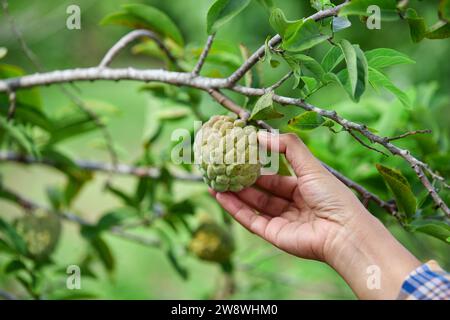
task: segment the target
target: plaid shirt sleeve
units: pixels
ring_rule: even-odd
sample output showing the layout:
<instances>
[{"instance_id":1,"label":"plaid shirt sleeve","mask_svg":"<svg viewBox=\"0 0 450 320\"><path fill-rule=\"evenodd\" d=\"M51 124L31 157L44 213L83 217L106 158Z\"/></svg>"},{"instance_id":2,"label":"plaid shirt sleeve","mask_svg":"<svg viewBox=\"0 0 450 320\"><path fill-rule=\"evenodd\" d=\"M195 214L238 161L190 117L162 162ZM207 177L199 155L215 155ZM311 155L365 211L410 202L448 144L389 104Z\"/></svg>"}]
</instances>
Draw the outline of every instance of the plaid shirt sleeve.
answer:
<instances>
[{"instance_id":1,"label":"plaid shirt sleeve","mask_svg":"<svg viewBox=\"0 0 450 320\"><path fill-rule=\"evenodd\" d=\"M432 260L422 265L410 273L403 284L401 290L397 299L402 300L450 300L450 273L445 272L436 262Z\"/></svg>"}]
</instances>

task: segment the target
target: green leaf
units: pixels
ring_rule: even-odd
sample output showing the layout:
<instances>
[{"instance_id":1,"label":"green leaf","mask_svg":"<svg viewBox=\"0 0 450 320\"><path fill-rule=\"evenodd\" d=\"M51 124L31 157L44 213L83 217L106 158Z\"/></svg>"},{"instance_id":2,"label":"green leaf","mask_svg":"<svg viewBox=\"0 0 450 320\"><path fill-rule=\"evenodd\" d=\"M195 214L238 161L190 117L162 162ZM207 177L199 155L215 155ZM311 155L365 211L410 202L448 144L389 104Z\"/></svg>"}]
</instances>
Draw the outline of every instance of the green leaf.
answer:
<instances>
[{"instance_id":1,"label":"green leaf","mask_svg":"<svg viewBox=\"0 0 450 320\"><path fill-rule=\"evenodd\" d=\"M156 116L159 120L164 121L172 121L184 119L188 116L192 114L190 110L186 108L182 107L172 107L174 108L170 108L158 111L156 114Z\"/></svg>"},{"instance_id":2,"label":"green leaf","mask_svg":"<svg viewBox=\"0 0 450 320\"><path fill-rule=\"evenodd\" d=\"M28 89L19 90L16 95L17 105L22 104L30 106L41 110L42 105L41 101L41 97L37 88L32 88ZM24 76L25 71L20 68L19 67L7 64L0 64L0 79L16 77ZM0 97L1 99L1 94Z\"/></svg>"},{"instance_id":3,"label":"green leaf","mask_svg":"<svg viewBox=\"0 0 450 320\"><path fill-rule=\"evenodd\" d=\"M8 52L7 48L3 47L0 47L0 59L1 59L6 56L7 52Z\"/></svg>"},{"instance_id":4,"label":"green leaf","mask_svg":"<svg viewBox=\"0 0 450 320\"><path fill-rule=\"evenodd\" d=\"M330 0L310 0L310 3L311 7L312 7L318 11L328 8L333 7L333 5Z\"/></svg>"},{"instance_id":5,"label":"green leaf","mask_svg":"<svg viewBox=\"0 0 450 320\"><path fill-rule=\"evenodd\" d=\"M17 252L23 255L27 255L27 248L26 244L24 240L17 232L13 226L12 226L1 218L0 219L0 232L2 232L7 238L11 243Z\"/></svg>"},{"instance_id":6,"label":"green leaf","mask_svg":"<svg viewBox=\"0 0 450 320\"><path fill-rule=\"evenodd\" d=\"M419 42L424 38L427 31L425 30L427 29L425 21L423 17L418 16L417 12L413 9L412 8L408 8L405 13L405 17L408 23L410 30L410 35L413 42Z\"/></svg>"},{"instance_id":7,"label":"green leaf","mask_svg":"<svg viewBox=\"0 0 450 320\"><path fill-rule=\"evenodd\" d=\"M294 89L298 87L300 83L301 79L301 69L299 60L295 58L295 57L287 53L283 55L283 58L289 66L293 72L294 78L295 79L294 84L292 88Z\"/></svg>"},{"instance_id":8,"label":"green leaf","mask_svg":"<svg viewBox=\"0 0 450 320\"><path fill-rule=\"evenodd\" d=\"M110 191L112 193L117 197L122 200L125 204L132 207L136 207L138 205L133 197L127 194L123 191L115 187L110 184L109 183L106 187L106 190Z\"/></svg>"},{"instance_id":9,"label":"green leaf","mask_svg":"<svg viewBox=\"0 0 450 320\"><path fill-rule=\"evenodd\" d=\"M450 23L446 22L439 21L426 32L425 37L429 39L440 39L449 38L450 36Z\"/></svg>"},{"instance_id":10,"label":"green leaf","mask_svg":"<svg viewBox=\"0 0 450 320\"><path fill-rule=\"evenodd\" d=\"M355 15L364 16L368 16L372 15L372 12L368 11L368 7L374 5L378 6L380 9L380 19L386 21L390 21L399 19L397 12L397 4L395 0L353 0L341 9L339 13L340 16Z\"/></svg>"},{"instance_id":11,"label":"green leaf","mask_svg":"<svg viewBox=\"0 0 450 320\"><path fill-rule=\"evenodd\" d=\"M309 56L302 54L296 54L292 56L299 61L301 65L301 67L304 67L310 71L314 76L314 77L320 81L322 81L323 78L325 74L325 72L321 65L313 58Z\"/></svg>"},{"instance_id":12,"label":"green leaf","mask_svg":"<svg viewBox=\"0 0 450 320\"><path fill-rule=\"evenodd\" d=\"M2 128L26 153L31 154L37 156L35 149L32 143L26 134L21 127L15 126L14 126L5 119L2 117L0 117L0 128Z\"/></svg>"},{"instance_id":13,"label":"green leaf","mask_svg":"<svg viewBox=\"0 0 450 320\"><path fill-rule=\"evenodd\" d=\"M9 274L14 273L21 270L26 270L27 268L25 264L20 260L12 260L6 265L5 270L4 269L5 274Z\"/></svg>"},{"instance_id":14,"label":"green leaf","mask_svg":"<svg viewBox=\"0 0 450 320\"><path fill-rule=\"evenodd\" d=\"M15 254L15 249L9 244L1 238L0 239L0 252L2 252L10 254Z\"/></svg>"},{"instance_id":15,"label":"green leaf","mask_svg":"<svg viewBox=\"0 0 450 320\"><path fill-rule=\"evenodd\" d=\"M101 217L97 223L96 227L99 233L100 232L101 232L109 229L120 224L126 219L132 216L135 216L137 211L133 208L127 207L123 207L125 208L120 208L106 213Z\"/></svg>"},{"instance_id":16,"label":"green leaf","mask_svg":"<svg viewBox=\"0 0 450 320\"><path fill-rule=\"evenodd\" d=\"M48 143L50 145L56 144L68 139L76 137L80 135L94 130L98 130L99 128L93 119L86 114L66 114L65 116L55 120L54 122L54 126L51 133L51 137Z\"/></svg>"},{"instance_id":17,"label":"green leaf","mask_svg":"<svg viewBox=\"0 0 450 320\"><path fill-rule=\"evenodd\" d=\"M115 260L113 255L112 254L111 250L107 244L102 238L97 236L90 239L90 243L91 245L98 255L100 260L104 266L106 270L110 272L114 271L115 267Z\"/></svg>"},{"instance_id":18,"label":"green leaf","mask_svg":"<svg viewBox=\"0 0 450 320\"><path fill-rule=\"evenodd\" d=\"M295 33L298 29L303 23L303 20L289 21L286 18L282 10L278 8L272 10L270 15L269 22L272 27L281 37L284 41L288 41Z\"/></svg>"},{"instance_id":19,"label":"green leaf","mask_svg":"<svg viewBox=\"0 0 450 320\"><path fill-rule=\"evenodd\" d=\"M412 232L421 232L430 235L439 239L450 245L450 226L446 223L442 221L432 220L416 220L408 225Z\"/></svg>"},{"instance_id":20,"label":"green leaf","mask_svg":"<svg viewBox=\"0 0 450 320\"><path fill-rule=\"evenodd\" d=\"M376 168L383 178L386 184L391 191L394 195L399 211L405 214L409 218L413 216L416 210L417 202L415 195L413 193L409 183L406 178L402 175L400 171L386 167L380 164L376 164Z\"/></svg>"},{"instance_id":21,"label":"green leaf","mask_svg":"<svg viewBox=\"0 0 450 320\"><path fill-rule=\"evenodd\" d=\"M339 46L343 52L347 67L348 77L348 78L350 85L352 94L353 96L356 89L358 77L357 58L356 50L351 44L351 43L344 39L342 39L339 44Z\"/></svg>"},{"instance_id":22,"label":"green leaf","mask_svg":"<svg viewBox=\"0 0 450 320\"><path fill-rule=\"evenodd\" d=\"M170 247L167 251L167 256L169 261L173 267L182 278L184 280L186 280L188 277L188 272L186 268L180 264L177 257L173 251Z\"/></svg>"},{"instance_id":23,"label":"green leaf","mask_svg":"<svg viewBox=\"0 0 450 320\"><path fill-rule=\"evenodd\" d=\"M320 33L320 25L312 19L307 19L309 20L304 21L291 37L285 40L282 45L285 50L296 52L303 51L311 48L327 40L329 36Z\"/></svg>"},{"instance_id":24,"label":"green leaf","mask_svg":"<svg viewBox=\"0 0 450 320\"><path fill-rule=\"evenodd\" d=\"M354 94L354 99L357 103L364 92L367 86L368 82L368 64L363 51L362 51L358 45L354 45L355 50L357 55L357 79L356 88Z\"/></svg>"},{"instance_id":25,"label":"green leaf","mask_svg":"<svg viewBox=\"0 0 450 320\"><path fill-rule=\"evenodd\" d=\"M123 6L124 11L111 14L104 18L101 22L102 25L114 24L119 25L123 25L134 28L145 28L154 31L164 37L170 38L176 43L183 47L184 41L181 32L171 18L161 11L160 10L150 6L141 4L127 4Z\"/></svg>"},{"instance_id":26,"label":"green leaf","mask_svg":"<svg viewBox=\"0 0 450 320\"><path fill-rule=\"evenodd\" d=\"M295 131L297 130L306 131L315 129L327 123L327 120L317 113L313 111L307 111L289 120L288 124L288 128L293 130Z\"/></svg>"},{"instance_id":27,"label":"green leaf","mask_svg":"<svg viewBox=\"0 0 450 320\"><path fill-rule=\"evenodd\" d=\"M440 0L438 12L439 12L439 18L447 22L450 22L450 0Z\"/></svg>"},{"instance_id":28,"label":"green leaf","mask_svg":"<svg viewBox=\"0 0 450 320\"><path fill-rule=\"evenodd\" d=\"M335 33L350 27L352 25L350 21L347 17L333 17L332 24L332 29Z\"/></svg>"},{"instance_id":29,"label":"green leaf","mask_svg":"<svg viewBox=\"0 0 450 320\"><path fill-rule=\"evenodd\" d=\"M367 61L361 49L356 45L352 45L346 40L344 39L340 41L339 45L344 55L345 60L347 65L348 80L350 87L350 92L352 97L354 101L358 102L360 97L364 92L367 85L368 77L368 66Z\"/></svg>"},{"instance_id":30,"label":"green leaf","mask_svg":"<svg viewBox=\"0 0 450 320\"><path fill-rule=\"evenodd\" d=\"M317 86L318 83L316 79L311 77L306 76L302 76L301 79L305 84L305 87L308 92L312 92Z\"/></svg>"},{"instance_id":31,"label":"green leaf","mask_svg":"<svg viewBox=\"0 0 450 320\"><path fill-rule=\"evenodd\" d=\"M344 58L342 51L339 46L334 46L330 48L330 49L325 55L322 60L321 64L325 72L329 72L333 70Z\"/></svg>"},{"instance_id":32,"label":"green leaf","mask_svg":"<svg viewBox=\"0 0 450 320\"><path fill-rule=\"evenodd\" d=\"M249 120L265 120L269 119L280 118L284 115L274 109L273 102L273 97L274 93L273 91L269 91L259 98L256 103L253 109Z\"/></svg>"},{"instance_id":33,"label":"green leaf","mask_svg":"<svg viewBox=\"0 0 450 320\"><path fill-rule=\"evenodd\" d=\"M213 4L209 9L207 15L207 33L210 34L217 32L218 29L232 19L248 6L251 0L216 0Z\"/></svg>"},{"instance_id":34,"label":"green leaf","mask_svg":"<svg viewBox=\"0 0 450 320\"><path fill-rule=\"evenodd\" d=\"M413 64L416 62L410 58L406 55L393 49L387 48L377 48L364 53L368 62L368 66L376 69L380 69L394 65L405 64Z\"/></svg>"},{"instance_id":35,"label":"green leaf","mask_svg":"<svg viewBox=\"0 0 450 320\"><path fill-rule=\"evenodd\" d=\"M376 88L379 87L384 87L396 96L399 100L405 107L410 108L411 106L411 102L409 98L406 93L393 84L389 78L385 75L379 71L369 66L369 81L372 86Z\"/></svg>"}]
</instances>

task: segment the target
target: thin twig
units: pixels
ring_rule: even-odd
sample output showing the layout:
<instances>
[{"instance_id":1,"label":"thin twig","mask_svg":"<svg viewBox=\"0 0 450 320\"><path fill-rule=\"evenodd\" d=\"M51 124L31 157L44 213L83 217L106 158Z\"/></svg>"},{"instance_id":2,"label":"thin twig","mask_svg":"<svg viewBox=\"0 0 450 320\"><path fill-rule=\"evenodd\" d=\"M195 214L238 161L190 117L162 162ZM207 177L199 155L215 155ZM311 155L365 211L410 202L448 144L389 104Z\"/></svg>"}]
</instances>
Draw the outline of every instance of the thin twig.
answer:
<instances>
[{"instance_id":1,"label":"thin twig","mask_svg":"<svg viewBox=\"0 0 450 320\"><path fill-rule=\"evenodd\" d=\"M74 160L74 164L80 169L88 171L111 172L116 174L136 176L140 178L145 177L152 178L156 178L160 177L161 173L160 169L155 167L140 167L123 164L117 164L115 167L108 163L83 160ZM0 151L0 162L14 162L24 164L40 164L57 168L61 165L60 164L51 159L43 158L35 158L31 156L20 154L13 152ZM177 172L172 172L171 175L178 180L197 181L202 180L200 176L194 174Z\"/></svg>"},{"instance_id":2,"label":"thin twig","mask_svg":"<svg viewBox=\"0 0 450 320\"><path fill-rule=\"evenodd\" d=\"M0 92L32 87L39 85L70 82L80 80L123 80L156 81L177 85L188 86L204 90L213 94L223 105L231 110L236 108L222 99L222 94L216 89L225 88L247 96L262 96L267 90L262 88L250 88L233 84L233 79L238 80L264 55L264 46L251 55L233 75L227 78L192 77L192 73L184 72L173 72L162 70L139 70L131 68L122 69L92 68L57 71L0 80ZM386 137L381 137L368 130L367 126L344 119L335 112L319 108L308 103L302 99L293 98L274 95L273 100L283 105L294 105L308 111L312 111L339 124L348 132L356 131L364 136L372 143L380 144L394 155L400 156L407 161L438 206L450 217L450 209L440 197L436 190L423 172L423 169L435 179L445 183L444 178L431 170L428 165L411 155L409 151L398 147L389 142ZM334 8L320 11L308 18L317 20L337 14L340 8L348 2L346 2ZM268 43L272 46L282 41L280 36L276 36ZM248 113L243 114L241 109L237 112L247 118Z\"/></svg>"},{"instance_id":3,"label":"thin twig","mask_svg":"<svg viewBox=\"0 0 450 320\"><path fill-rule=\"evenodd\" d=\"M222 78L194 77L189 73L183 72L174 72L162 70L139 70L131 68L121 69L97 68L88 68L86 69L78 69L59 71L55 71L43 74L37 74L14 78L0 80L0 92L4 92L11 88L13 89L26 88L45 84L60 83L78 80L96 80L100 79L111 80L119 80L123 79L143 81L157 81L177 85L189 86L207 91L213 89L228 87L227 80ZM368 130L367 126L353 122L342 117L332 110L327 110L319 108L308 103L302 99L287 97L274 94L273 100L282 105L290 105L297 106L305 110L315 112L326 118L331 119L346 129L356 131L360 133L373 143L380 144L393 154L401 157L406 160L414 170L423 184L430 193L435 203L450 217L450 210L434 189L426 176L418 175L417 170L414 169L416 165L428 171L428 165L411 155L408 150L402 149L394 145L381 136L375 134ZM231 90L247 96L262 96L267 91L262 88L253 88L236 85L229 88Z\"/></svg>"},{"instance_id":4,"label":"thin twig","mask_svg":"<svg viewBox=\"0 0 450 320\"><path fill-rule=\"evenodd\" d=\"M378 149L371 146L366 143L351 130L352 129L348 130L346 129L347 132L356 140L363 146L369 149L379 153L383 155L384 156L388 157L389 155L386 153Z\"/></svg>"},{"instance_id":5,"label":"thin twig","mask_svg":"<svg viewBox=\"0 0 450 320\"><path fill-rule=\"evenodd\" d=\"M391 137L387 137L386 140L387 141L389 142L407 137L412 135L423 134L431 134L432 132L433 131L429 129L425 129L423 130L416 130L408 132L405 133L397 136Z\"/></svg>"},{"instance_id":6,"label":"thin twig","mask_svg":"<svg viewBox=\"0 0 450 320\"><path fill-rule=\"evenodd\" d=\"M192 72L193 77L194 76L198 76L201 70L201 69L205 62L208 54L211 48L215 35L215 33L214 33L210 35L209 35L206 42L205 46L202 51L198 61Z\"/></svg>"},{"instance_id":7,"label":"thin twig","mask_svg":"<svg viewBox=\"0 0 450 320\"><path fill-rule=\"evenodd\" d=\"M0 190L3 190L10 194L15 198L14 203L18 205L24 209L29 213L33 214L34 210L43 210L43 211L55 214L60 218L68 221L73 222L81 226L88 226L95 227L95 224L91 223L74 213L67 211L56 211L39 204L29 199L24 197L16 192L12 190L1 187ZM116 226L107 230L112 234L124 239L150 247L159 247L161 244L159 237L150 238L152 237L142 237L136 234L127 231L118 226Z\"/></svg>"},{"instance_id":8,"label":"thin twig","mask_svg":"<svg viewBox=\"0 0 450 320\"><path fill-rule=\"evenodd\" d=\"M176 59L167 47L157 35L153 32L149 30L142 29L138 29L130 32L124 36L109 49L100 63L99 67L103 68L109 66L112 61L120 51L126 47L130 43L139 38L146 37L152 39L159 47L173 64L178 67Z\"/></svg>"},{"instance_id":9,"label":"thin twig","mask_svg":"<svg viewBox=\"0 0 450 320\"><path fill-rule=\"evenodd\" d=\"M265 44L256 50L240 67L227 78L227 83L229 87L230 87L237 83L245 74L248 71L264 56L265 52ZM347 4L347 1L335 7L319 11L305 19L312 19L316 21L323 19L328 17L337 15L340 9ZM269 47L274 47L281 43L282 39L280 35L276 35L270 39L268 43Z\"/></svg>"},{"instance_id":10,"label":"thin twig","mask_svg":"<svg viewBox=\"0 0 450 320\"><path fill-rule=\"evenodd\" d=\"M112 164L116 165L118 161L118 157L113 145L112 138L108 130L95 112L89 109L83 101L62 86L60 86L60 91L76 104L75 105L92 119L96 125L101 131L105 140ZM40 63L37 56L30 48L27 44L22 34L16 25L14 19L10 13L8 0L2 0L2 5L5 16L7 17L12 31L20 45L22 50L27 58L33 65L38 72L44 72L45 70L44 66ZM11 103L8 113L8 120L14 116L16 105L15 98L16 100L15 91L11 89L9 98Z\"/></svg>"},{"instance_id":11,"label":"thin twig","mask_svg":"<svg viewBox=\"0 0 450 320\"><path fill-rule=\"evenodd\" d=\"M272 85L266 88L266 91L273 91L277 88L279 87L287 80L293 75L293 71L291 71L288 73L275 83Z\"/></svg>"},{"instance_id":12,"label":"thin twig","mask_svg":"<svg viewBox=\"0 0 450 320\"><path fill-rule=\"evenodd\" d=\"M366 189L362 186L350 179L345 176L330 166L322 162L322 165L348 187L354 190L362 197L363 201L367 201L371 200L376 204L398 219L399 219L395 203L390 202L386 202L381 199L377 196ZM249 112L244 110L229 98L222 94L216 90L211 90L211 95L216 101L227 109L238 115L244 114ZM269 131L269 132L273 132L273 128L262 120L258 120L257 123L259 126Z\"/></svg>"}]
</instances>

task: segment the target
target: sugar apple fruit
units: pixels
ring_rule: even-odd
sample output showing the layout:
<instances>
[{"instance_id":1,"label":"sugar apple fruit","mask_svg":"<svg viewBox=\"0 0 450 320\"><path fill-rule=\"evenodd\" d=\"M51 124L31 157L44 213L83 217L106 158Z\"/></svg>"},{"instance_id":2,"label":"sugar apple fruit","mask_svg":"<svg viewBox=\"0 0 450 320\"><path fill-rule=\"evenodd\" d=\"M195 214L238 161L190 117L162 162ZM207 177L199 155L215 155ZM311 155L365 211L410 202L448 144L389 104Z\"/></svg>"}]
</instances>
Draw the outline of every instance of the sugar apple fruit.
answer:
<instances>
[{"instance_id":1,"label":"sugar apple fruit","mask_svg":"<svg viewBox=\"0 0 450 320\"><path fill-rule=\"evenodd\" d=\"M244 121L230 116L221 115L217 115L210 118L202 127L196 135L194 143L194 152L196 163L197 163L206 183L213 189L219 192L231 191L237 192L254 184L257 179L260 175L261 165L259 160L257 136L257 131L255 127L250 125L246 125Z\"/></svg>"},{"instance_id":2,"label":"sugar apple fruit","mask_svg":"<svg viewBox=\"0 0 450 320\"><path fill-rule=\"evenodd\" d=\"M189 244L189 251L196 255L199 259L219 263L225 263L230 260L231 255L234 250L234 243L232 238L227 231L215 222L203 222L195 231Z\"/></svg>"},{"instance_id":3,"label":"sugar apple fruit","mask_svg":"<svg viewBox=\"0 0 450 320\"><path fill-rule=\"evenodd\" d=\"M61 223L59 218L53 213L38 209L33 212L32 214L26 215L16 220L15 224L18 234L22 236L27 246L28 256L36 260L44 260L48 258L55 249L58 243L61 231Z\"/></svg>"}]
</instances>

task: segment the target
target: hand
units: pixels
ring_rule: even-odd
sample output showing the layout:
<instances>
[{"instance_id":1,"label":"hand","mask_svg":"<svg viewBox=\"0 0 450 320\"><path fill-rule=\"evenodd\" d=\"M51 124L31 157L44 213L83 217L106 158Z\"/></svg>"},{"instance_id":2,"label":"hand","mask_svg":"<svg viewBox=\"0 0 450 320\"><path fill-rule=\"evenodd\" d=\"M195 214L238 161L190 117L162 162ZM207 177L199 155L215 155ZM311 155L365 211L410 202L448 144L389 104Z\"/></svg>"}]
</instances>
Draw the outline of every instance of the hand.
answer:
<instances>
[{"instance_id":1,"label":"hand","mask_svg":"<svg viewBox=\"0 0 450 320\"><path fill-rule=\"evenodd\" d=\"M220 193L210 190L222 207L246 228L281 249L298 257L325 261L338 271L360 297L366 297L367 291L365 268L374 263L384 264L389 254L399 259L404 258L402 268L387 266L394 273L388 287L383 291L384 297L394 298L399 289L404 277L419 264L390 234L379 221L370 214L351 191L328 171L321 164L295 135L290 134L276 135L260 132L258 138L260 143L275 152L284 153L297 177L288 176L270 175L261 176L256 183L259 188L251 187L236 193ZM350 274L355 268L364 276L356 279ZM377 243L380 249L384 247L386 256L378 257ZM278 145L274 142L278 139Z\"/></svg>"},{"instance_id":2,"label":"hand","mask_svg":"<svg viewBox=\"0 0 450 320\"><path fill-rule=\"evenodd\" d=\"M237 193L217 193L211 191L222 206L233 215L235 219L248 229L283 250L299 257L326 261L333 244L333 240L338 236L340 229L351 223L356 216L355 211L364 211L361 204L352 192L323 167L302 142L294 135L288 134L276 136L261 133L259 137L260 144L265 145L273 151L285 153L287 158L295 172L296 177L290 176L268 175L261 176L257 182L258 189L253 187L245 189ZM280 139L277 150L274 142L276 138Z\"/></svg>"}]
</instances>

